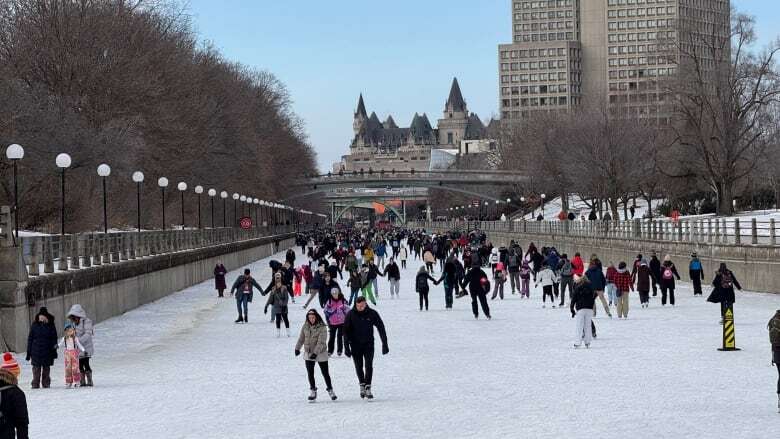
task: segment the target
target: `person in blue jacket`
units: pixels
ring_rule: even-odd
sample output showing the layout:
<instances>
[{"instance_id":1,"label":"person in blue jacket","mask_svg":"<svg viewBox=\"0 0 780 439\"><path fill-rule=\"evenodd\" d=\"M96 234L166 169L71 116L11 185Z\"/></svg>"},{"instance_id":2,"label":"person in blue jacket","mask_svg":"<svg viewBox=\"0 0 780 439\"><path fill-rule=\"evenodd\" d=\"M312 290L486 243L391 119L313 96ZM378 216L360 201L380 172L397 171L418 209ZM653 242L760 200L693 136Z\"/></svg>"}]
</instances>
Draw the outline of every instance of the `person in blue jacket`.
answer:
<instances>
[{"instance_id":1,"label":"person in blue jacket","mask_svg":"<svg viewBox=\"0 0 780 439\"><path fill-rule=\"evenodd\" d=\"M591 260L588 268L585 274L593 291L600 300L608 316L612 318L610 310L604 295L604 291L606 286L606 279L603 273L603 267L601 261L597 258L593 257ZM593 316L596 317L596 308L594 305Z\"/></svg>"},{"instance_id":2,"label":"person in blue jacket","mask_svg":"<svg viewBox=\"0 0 780 439\"><path fill-rule=\"evenodd\" d=\"M702 280L704 280L704 276L703 267L701 261L698 257L696 252L691 253L691 260L689 266L689 272L693 285L694 292L694 296L702 295Z\"/></svg>"}]
</instances>

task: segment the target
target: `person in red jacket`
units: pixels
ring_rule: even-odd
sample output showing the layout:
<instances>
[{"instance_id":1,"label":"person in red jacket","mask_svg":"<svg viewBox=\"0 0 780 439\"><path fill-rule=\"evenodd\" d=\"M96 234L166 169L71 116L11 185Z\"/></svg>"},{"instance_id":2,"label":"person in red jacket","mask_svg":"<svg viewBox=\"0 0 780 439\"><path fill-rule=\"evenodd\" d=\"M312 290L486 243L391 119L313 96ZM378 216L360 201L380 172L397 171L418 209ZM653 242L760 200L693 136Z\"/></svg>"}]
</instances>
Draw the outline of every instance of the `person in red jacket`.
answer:
<instances>
[{"instance_id":1,"label":"person in red jacket","mask_svg":"<svg viewBox=\"0 0 780 439\"><path fill-rule=\"evenodd\" d=\"M573 274L578 276L582 276L584 272L584 263L581 257L580 253L577 252L571 262L572 264Z\"/></svg>"}]
</instances>

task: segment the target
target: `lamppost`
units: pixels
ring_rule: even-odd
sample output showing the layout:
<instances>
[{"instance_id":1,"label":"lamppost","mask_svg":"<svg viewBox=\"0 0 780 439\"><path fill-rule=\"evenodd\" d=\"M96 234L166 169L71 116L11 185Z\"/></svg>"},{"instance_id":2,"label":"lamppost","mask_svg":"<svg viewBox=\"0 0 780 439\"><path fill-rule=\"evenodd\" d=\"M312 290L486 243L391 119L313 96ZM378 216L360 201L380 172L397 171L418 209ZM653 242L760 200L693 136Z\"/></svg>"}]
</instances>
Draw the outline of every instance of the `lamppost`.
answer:
<instances>
[{"instance_id":1,"label":"lamppost","mask_svg":"<svg viewBox=\"0 0 780 439\"><path fill-rule=\"evenodd\" d=\"M234 219L233 226L231 227L235 227L238 221L238 215L237 210L238 200L240 199L240 195L237 193L233 193L232 197L234 201Z\"/></svg>"},{"instance_id":2,"label":"lamppost","mask_svg":"<svg viewBox=\"0 0 780 439\"><path fill-rule=\"evenodd\" d=\"M223 202L223 227L226 227L226 200L229 194L225 191L221 191L220 196L222 198Z\"/></svg>"},{"instance_id":3,"label":"lamppost","mask_svg":"<svg viewBox=\"0 0 780 439\"><path fill-rule=\"evenodd\" d=\"M245 211L245 205L247 198L245 195L241 195L239 199L241 203L241 217L244 217L245 215L244 209Z\"/></svg>"},{"instance_id":4,"label":"lamppost","mask_svg":"<svg viewBox=\"0 0 780 439\"><path fill-rule=\"evenodd\" d=\"M132 174L132 179L137 185L137 227L139 233L141 230L141 185L144 180L144 175L141 171L137 171Z\"/></svg>"},{"instance_id":5,"label":"lamppost","mask_svg":"<svg viewBox=\"0 0 780 439\"><path fill-rule=\"evenodd\" d=\"M178 183L177 187L180 192L181 196L181 222L182 230L186 229L185 228L184 211L184 194L187 189L187 185L185 182L182 182Z\"/></svg>"},{"instance_id":6,"label":"lamppost","mask_svg":"<svg viewBox=\"0 0 780 439\"><path fill-rule=\"evenodd\" d=\"M162 231L166 230L165 209L165 189L169 183L168 179L164 177L158 178L158 185L161 189L162 211Z\"/></svg>"},{"instance_id":7,"label":"lamppost","mask_svg":"<svg viewBox=\"0 0 780 439\"><path fill-rule=\"evenodd\" d=\"M61 169L61 235L65 235L65 179L66 169L70 167L71 163L71 157L66 153L61 153L56 157L55 162L57 166Z\"/></svg>"},{"instance_id":8,"label":"lamppost","mask_svg":"<svg viewBox=\"0 0 780 439\"><path fill-rule=\"evenodd\" d=\"M259 217L258 212L260 200L254 197L253 201L253 205L255 218L254 223L255 221L255 228L259 228Z\"/></svg>"},{"instance_id":9,"label":"lamppost","mask_svg":"<svg viewBox=\"0 0 780 439\"><path fill-rule=\"evenodd\" d=\"M198 203L198 228L200 229L202 228L201 215L201 196L205 189L201 186L199 185L195 187L195 193L199 196L197 197Z\"/></svg>"},{"instance_id":10,"label":"lamppost","mask_svg":"<svg viewBox=\"0 0 780 439\"><path fill-rule=\"evenodd\" d=\"M97 169L97 172L100 177L102 177L103 197L103 205L104 233L107 233L108 228L107 221L107 200L106 179L110 174L111 170L109 165L105 164L100 164Z\"/></svg>"},{"instance_id":11,"label":"lamppost","mask_svg":"<svg viewBox=\"0 0 780 439\"><path fill-rule=\"evenodd\" d=\"M211 212L211 228L213 229L215 228L214 213L214 197L215 197L217 193L215 189L212 188L208 190L208 194L210 198Z\"/></svg>"},{"instance_id":12,"label":"lamppost","mask_svg":"<svg viewBox=\"0 0 780 439\"><path fill-rule=\"evenodd\" d=\"M541 197L541 213L543 219L544 217L544 204L546 196L543 192L540 197Z\"/></svg>"},{"instance_id":13,"label":"lamppost","mask_svg":"<svg viewBox=\"0 0 780 439\"><path fill-rule=\"evenodd\" d=\"M6 148L6 155L8 159L12 161L13 169L14 193L14 227L15 237L18 238L19 216L18 217L19 209L18 182L17 179L17 162L24 157L24 150L22 146L17 144L12 144Z\"/></svg>"},{"instance_id":14,"label":"lamppost","mask_svg":"<svg viewBox=\"0 0 780 439\"><path fill-rule=\"evenodd\" d=\"M262 223L264 215L264 210L265 202L264 200L260 200L259 203L259 214L258 223Z\"/></svg>"}]
</instances>

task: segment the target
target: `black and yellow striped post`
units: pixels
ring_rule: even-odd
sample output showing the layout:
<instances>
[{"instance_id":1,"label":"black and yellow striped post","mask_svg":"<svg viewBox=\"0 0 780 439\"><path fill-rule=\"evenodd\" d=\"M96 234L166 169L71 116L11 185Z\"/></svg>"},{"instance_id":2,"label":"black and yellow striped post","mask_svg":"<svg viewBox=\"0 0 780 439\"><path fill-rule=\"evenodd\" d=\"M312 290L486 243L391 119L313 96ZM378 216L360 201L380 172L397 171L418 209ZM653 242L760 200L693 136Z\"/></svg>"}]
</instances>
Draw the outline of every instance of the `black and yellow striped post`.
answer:
<instances>
[{"instance_id":1,"label":"black and yellow striped post","mask_svg":"<svg viewBox=\"0 0 780 439\"><path fill-rule=\"evenodd\" d=\"M723 321L723 347L718 350L723 351L739 351L740 349L735 347L735 331L734 324L733 311L730 305L726 310Z\"/></svg>"}]
</instances>

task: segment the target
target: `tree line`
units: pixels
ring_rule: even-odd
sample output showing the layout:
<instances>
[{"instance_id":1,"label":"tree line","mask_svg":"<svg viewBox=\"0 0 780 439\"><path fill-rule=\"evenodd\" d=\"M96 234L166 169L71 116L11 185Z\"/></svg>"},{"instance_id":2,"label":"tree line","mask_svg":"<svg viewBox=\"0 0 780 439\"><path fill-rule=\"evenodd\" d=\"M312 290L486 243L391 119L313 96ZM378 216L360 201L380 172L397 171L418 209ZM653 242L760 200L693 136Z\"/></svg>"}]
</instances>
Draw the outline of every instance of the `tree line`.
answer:
<instances>
[{"instance_id":1,"label":"tree line","mask_svg":"<svg viewBox=\"0 0 780 439\"><path fill-rule=\"evenodd\" d=\"M190 194L195 185L244 194L267 200L280 200L290 193L289 180L316 171L315 156L299 117L293 112L290 94L282 82L271 73L225 59L212 45L200 42L184 5L173 0L0 0L0 146L16 143L25 146L25 158L19 162L20 172L21 227L44 229L59 221L59 172L53 158L63 151L73 156L73 165L67 172L68 231L95 230L102 220L101 200L102 186L95 170L100 163L108 163L113 170L108 180L110 223L118 227L135 225L135 187L130 174L139 170L145 173L143 223L148 226L159 225L161 213L157 177L164 176L171 180L169 204L178 206L177 181L188 182ZM0 160L0 205L12 204L13 190L9 161ZM187 216L194 217L197 205L192 197L187 204ZM208 198L204 197L204 214L208 225ZM311 200L302 202L302 207L312 208Z\"/></svg>"}]
</instances>

